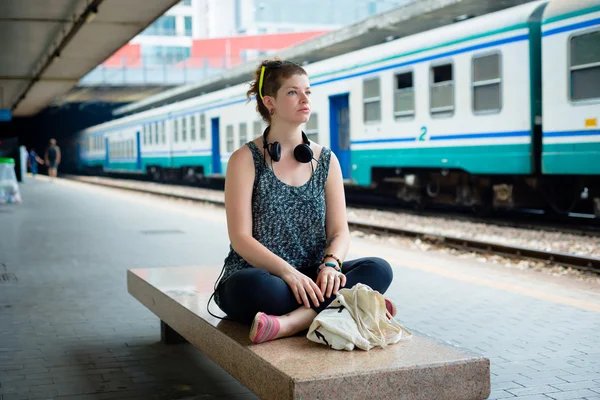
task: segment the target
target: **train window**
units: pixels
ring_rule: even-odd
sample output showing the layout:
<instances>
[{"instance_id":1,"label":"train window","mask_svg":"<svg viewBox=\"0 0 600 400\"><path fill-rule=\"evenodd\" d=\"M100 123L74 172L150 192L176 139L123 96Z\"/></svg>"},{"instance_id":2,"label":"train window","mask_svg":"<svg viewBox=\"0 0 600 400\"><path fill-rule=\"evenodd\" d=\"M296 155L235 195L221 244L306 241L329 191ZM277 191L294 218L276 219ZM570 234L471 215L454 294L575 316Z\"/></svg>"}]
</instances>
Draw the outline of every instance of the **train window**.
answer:
<instances>
[{"instance_id":1,"label":"train window","mask_svg":"<svg viewBox=\"0 0 600 400\"><path fill-rule=\"evenodd\" d=\"M182 117L182 142L186 142L187 140L187 122L188 118L186 117Z\"/></svg>"},{"instance_id":2,"label":"train window","mask_svg":"<svg viewBox=\"0 0 600 400\"><path fill-rule=\"evenodd\" d=\"M395 75L394 105L394 115L396 118L413 117L415 113L415 99L413 77L413 71L410 72L402 73Z\"/></svg>"},{"instance_id":3,"label":"train window","mask_svg":"<svg viewBox=\"0 0 600 400\"><path fill-rule=\"evenodd\" d=\"M452 64L445 64L431 67L430 109L431 115L434 116L451 116L454 111L454 92L453 69Z\"/></svg>"},{"instance_id":4,"label":"train window","mask_svg":"<svg viewBox=\"0 0 600 400\"><path fill-rule=\"evenodd\" d=\"M572 37L570 40L570 96L572 101L578 101L596 99L600 99L600 30L595 31Z\"/></svg>"},{"instance_id":5,"label":"train window","mask_svg":"<svg viewBox=\"0 0 600 400\"><path fill-rule=\"evenodd\" d=\"M162 144L166 144L166 125L165 121L162 121L160 129L161 131L161 138Z\"/></svg>"},{"instance_id":6,"label":"train window","mask_svg":"<svg viewBox=\"0 0 600 400\"><path fill-rule=\"evenodd\" d=\"M130 154L131 158L135 158L135 153L134 148L135 150L134 144L134 140L132 139L131 138L129 142L130 146Z\"/></svg>"},{"instance_id":7,"label":"train window","mask_svg":"<svg viewBox=\"0 0 600 400\"><path fill-rule=\"evenodd\" d=\"M254 138L257 138L261 136L263 132L262 125L262 123L259 119L259 121L254 121L253 126L253 130Z\"/></svg>"},{"instance_id":8,"label":"train window","mask_svg":"<svg viewBox=\"0 0 600 400\"><path fill-rule=\"evenodd\" d=\"M192 141L196 141L196 115L192 115L190 118L190 140Z\"/></svg>"},{"instance_id":9,"label":"train window","mask_svg":"<svg viewBox=\"0 0 600 400\"><path fill-rule=\"evenodd\" d=\"M206 118L205 114L201 114L200 117L200 140L205 140L206 138Z\"/></svg>"},{"instance_id":10,"label":"train window","mask_svg":"<svg viewBox=\"0 0 600 400\"><path fill-rule=\"evenodd\" d=\"M148 125L149 137L148 143L149 145L153 145L153 142L154 128L153 124Z\"/></svg>"},{"instance_id":11,"label":"train window","mask_svg":"<svg viewBox=\"0 0 600 400\"><path fill-rule=\"evenodd\" d=\"M233 152L234 148L234 130L233 125L228 125L226 129L226 151L229 153Z\"/></svg>"},{"instance_id":12,"label":"train window","mask_svg":"<svg viewBox=\"0 0 600 400\"><path fill-rule=\"evenodd\" d=\"M380 81L379 77L375 78L371 78L363 80L363 91L364 113L363 118L365 122L373 122L381 120L381 112L380 89Z\"/></svg>"},{"instance_id":13,"label":"train window","mask_svg":"<svg viewBox=\"0 0 600 400\"><path fill-rule=\"evenodd\" d=\"M147 140L148 142L147 135L147 125L143 125L143 142L144 146L147 145Z\"/></svg>"},{"instance_id":14,"label":"train window","mask_svg":"<svg viewBox=\"0 0 600 400\"><path fill-rule=\"evenodd\" d=\"M314 113L310 115L310 117L306 124L306 130L305 132L308 138L311 142L318 142L318 114Z\"/></svg>"},{"instance_id":15,"label":"train window","mask_svg":"<svg viewBox=\"0 0 600 400\"><path fill-rule=\"evenodd\" d=\"M174 138L174 142L177 143L179 139L179 134L178 129L179 121L178 119L174 119L174 126L173 124L174 130L174 135L173 133Z\"/></svg>"},{"instance_id":16,"label":"train window","mask_svg":"<svg viewBox=\"0 0 600 400\"><path fill-rule=\"evenodd\" d=\"M473 102L472 106L475 113L482 113L499 112L501 109L501 59L499 53L482 56L476 56L473 60L472 70Z\"/></svg>"},{"instance_id":17,"label":"train window","mask_svg":"<svg viewBox=\"0 0 600 400\"><path fill-rule=\"evenodd\" d=\"M155 137L155 141L154 141L157 146L159 143L159 125L157 121L155 124L154 122L154 129Z\"/></svg>"},{"instance_id":18,"label":"train window","mask_svg":"<svg viewBox=\"0 0 600 400\"><path fill-rule=\"evenodd\" d=\"M246 143L247 139L247 124L245 123L240 123L239 126L239 146L241 147Z\"/></svg>"}]
</instances>

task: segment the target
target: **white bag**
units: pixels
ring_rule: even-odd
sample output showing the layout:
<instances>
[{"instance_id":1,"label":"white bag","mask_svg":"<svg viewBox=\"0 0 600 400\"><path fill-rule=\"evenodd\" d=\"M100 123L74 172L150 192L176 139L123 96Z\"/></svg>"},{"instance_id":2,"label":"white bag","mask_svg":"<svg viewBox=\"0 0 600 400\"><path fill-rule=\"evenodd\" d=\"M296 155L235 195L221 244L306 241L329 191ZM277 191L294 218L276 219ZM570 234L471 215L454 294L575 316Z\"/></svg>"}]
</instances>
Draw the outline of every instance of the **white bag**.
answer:
<instances>
[{"instance_id":1,"label":"white bag","mask_svg":"<svg viewBox=\"0 0 600 400\"><path fill-rule=\"evenodd\" d=\"M359 283L349 289L340 289L334 301L314 319L308 331L307 338L314 342L326 345L333 349L351 351L356 347L367 351L376 346L384 348L388 345L411 339L413 335L409 330L402 326L391 316L387 310L384 297L378 292L363 284ZM406 335L401 334L404 330Z\"/></svg>"}]
</instances>

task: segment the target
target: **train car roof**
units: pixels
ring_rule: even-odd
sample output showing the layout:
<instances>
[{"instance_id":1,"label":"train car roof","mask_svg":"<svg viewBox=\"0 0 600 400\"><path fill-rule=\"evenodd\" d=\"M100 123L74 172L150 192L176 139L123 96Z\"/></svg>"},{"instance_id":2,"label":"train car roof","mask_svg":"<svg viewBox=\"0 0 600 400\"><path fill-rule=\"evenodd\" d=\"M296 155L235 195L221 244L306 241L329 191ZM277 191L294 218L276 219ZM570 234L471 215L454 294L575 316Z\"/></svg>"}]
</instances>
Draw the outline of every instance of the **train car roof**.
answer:
<instances>
[{"instance_id":1,"label":"train car roof","mask_svg":"<svg viewBox=\"0 0 600 400\"><path fill-rule=\"evenodd\" d=\"M543 16L543 23L546 24L562 20L571 18L593 12L600 12L600 0L551 0L545 10Z\"/></svg>"},{"instance_id":2,"label":"train car roof","mask_svg":"<svg viewBox=\"0 0 600 400\"><path fill-rule=\"evenodd\" d=\"M488 34L499 33L513 29L526 28L528 22L533 13L542 5L547 4L547 0L539 0L453 24L445 26L399 39L335 57L310 65L306 68L313 83L321 74L334 75L338 72L343 72L354 69L359 69L376 61L402 54L409 54L414 51L436 48L470 39L480 38Z\"/></svg>"}]
</instances>

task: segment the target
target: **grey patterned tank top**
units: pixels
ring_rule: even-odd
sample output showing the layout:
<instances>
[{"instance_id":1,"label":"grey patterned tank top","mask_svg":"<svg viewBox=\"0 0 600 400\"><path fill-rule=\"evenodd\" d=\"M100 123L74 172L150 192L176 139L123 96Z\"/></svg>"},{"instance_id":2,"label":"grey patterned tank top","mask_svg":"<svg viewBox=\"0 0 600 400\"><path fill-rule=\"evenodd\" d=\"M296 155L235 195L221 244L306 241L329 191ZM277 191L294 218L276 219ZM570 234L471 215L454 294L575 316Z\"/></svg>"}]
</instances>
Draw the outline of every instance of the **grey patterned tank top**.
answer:
<instances>
[{"instance_id":1,"label":"grey patterned tank top","mask_svg":"<svg viewBox=\"0 0 600 400\"><path fill-rule=\"evenodd\" d=\"M326 247L325 214L325 198L324 189L329 170L331 151L324 147L314 172L313 178L301 186L288 185L277 178L277 164L273 163L274 171L267 164L265 158L255 143L251 141L246 144L250 149L254 160L255 174L252 197L252 236L267 248L296 268L318 267ZM230 246L230 251L224 261L224 265L219 285L227 280L233 273L246 268L253 268ZM219 305L218 291L215 292L215 302Z\"/></svg>"}]
</instances>

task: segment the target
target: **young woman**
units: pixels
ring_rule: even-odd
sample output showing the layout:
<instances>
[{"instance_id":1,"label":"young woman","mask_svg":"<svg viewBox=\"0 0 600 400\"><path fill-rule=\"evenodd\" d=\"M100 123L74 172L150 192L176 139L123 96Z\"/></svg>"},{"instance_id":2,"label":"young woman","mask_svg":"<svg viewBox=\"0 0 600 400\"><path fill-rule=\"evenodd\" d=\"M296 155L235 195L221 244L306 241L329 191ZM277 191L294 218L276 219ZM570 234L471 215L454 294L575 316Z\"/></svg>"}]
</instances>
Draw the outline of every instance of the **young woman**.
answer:
<instances>
[{"instance_id":1,"label":"young woman","mask_svg":"<svg viewBox=\"0 0 600 400\"><path fill-rule=\"evenodd\" d=\"M340 288L351 287L360 282L383 294L391 283L393 275L390 265L383 259L374 257L345 261L350 239L347 221L344 189L340 164L331 150L308 140L300 126L309 120L311 109L309 79L304 69L293 61L264 61L259 65L247 96L256 96L258 114L269 124L263 135L234 152L230 157L226 173L225 200L228 230L231 246L215 294L215 301L230 318L251 325L250 338L254 344L296 334L308 328L317 314L331 304ZM395 315L394 304L387 299L386 304L391 315Z\"/></svg>"}]
</instances>

